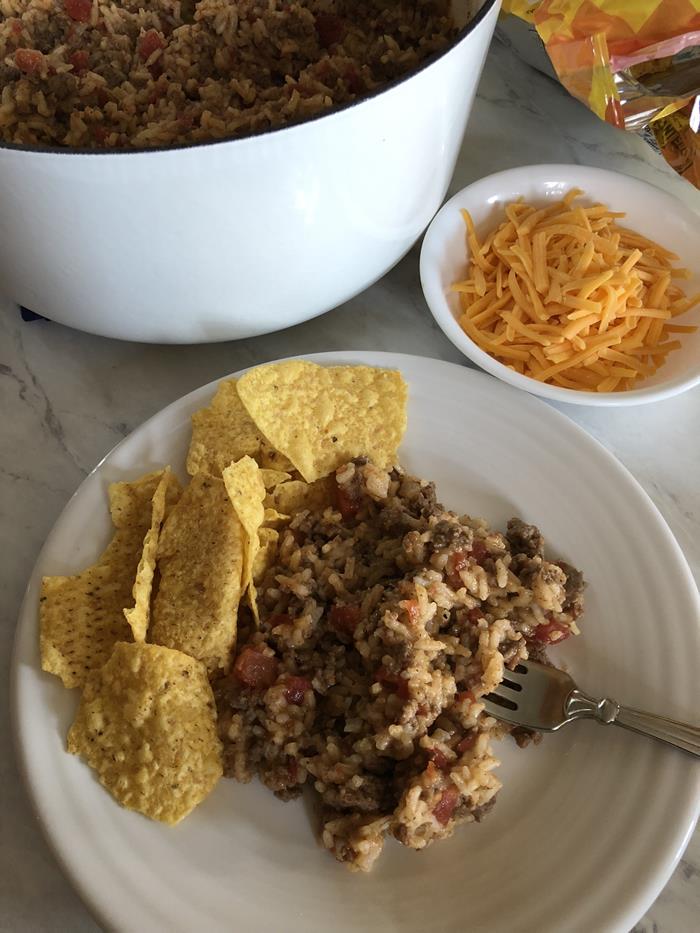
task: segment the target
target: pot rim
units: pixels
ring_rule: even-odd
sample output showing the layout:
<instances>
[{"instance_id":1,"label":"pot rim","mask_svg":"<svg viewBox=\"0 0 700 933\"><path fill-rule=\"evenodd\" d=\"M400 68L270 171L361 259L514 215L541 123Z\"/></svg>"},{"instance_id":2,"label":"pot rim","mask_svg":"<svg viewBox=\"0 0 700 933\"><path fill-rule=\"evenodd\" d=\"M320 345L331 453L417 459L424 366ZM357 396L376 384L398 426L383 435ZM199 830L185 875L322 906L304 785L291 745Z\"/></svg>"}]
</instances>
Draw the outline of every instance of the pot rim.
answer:
<instances>
[{"instance_id":1,"label":"pot rim","mask_svg":"<svg viewBox=\"0 0 700 933\"><path fill-rule=\"evenodd\" d=\"M239 145L251 140L292 132L308 125L337 116L391 91L396 87L412 79L452 52L464 42L486 17L493 7L500 4L500 0L484 0L480 8L468 22L460 29L454 42L446 48L427 57L413 70L393 80L362 97L337 106L331 110L308 118L299 123L295 123L259 130L244 136L225 139L205 140L152 147L135 147L127 149L108 148L102 149L75 147L42 146L7 143L0 141L0 151L23 152L44 155L60 155L66 157L86 155L96 157L106 156L153 155L207 147Z\"/></svg>"}]
</instances>

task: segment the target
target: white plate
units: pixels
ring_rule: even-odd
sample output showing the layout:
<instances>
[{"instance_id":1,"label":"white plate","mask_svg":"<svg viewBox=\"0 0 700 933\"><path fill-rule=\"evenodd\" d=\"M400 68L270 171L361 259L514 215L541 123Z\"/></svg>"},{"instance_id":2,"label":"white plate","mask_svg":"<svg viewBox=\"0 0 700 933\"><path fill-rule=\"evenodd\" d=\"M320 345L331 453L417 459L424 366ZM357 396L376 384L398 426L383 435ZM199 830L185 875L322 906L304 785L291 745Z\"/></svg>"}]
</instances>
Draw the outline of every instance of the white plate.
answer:
<instances>
[{"instance_id":1,"label":"white plate","mask_svg":"<svg viewBox=\"0 0 700 933\"><path fill-rule=\"evenodd\" d=\"M37 603L41 575L76 571L97 556L109 537L105 485L114 478L131 478L164 462L182 470L190 432L189 415L210 400L214 382L169 406L120 443L83 483L51 532L31 578L18 626L13 674L14 722L23 771L40 820L58 858L84 899L105 926L130 931L340 931L578 931L629 930L657 896L682 852L698 814L700 772L688 756L619 730L580 722L524 751L507 742L498 747L504 786L495 809L481 825L464 826L449 840L418 854L390 841L371 876L351 875L315 844L308 810L301 801L283 804L257 783L244 786L225 780L189 818L173 830L118 807L81 761L65 752L65 736L78 698L39 669ZM437 481L440 498L451 507L488 517L497 526L516 513L541 525L553 551L584 570L589 582L583 638L567 641L558 652L586 688L683 719L691 719L700 707L698 595L687 565L666 524L640 487L609 453L558 412L483 375L452 364L409 356L368 352L321 354L313 359L400 367L410 386L409 425L402 451L407 468Z\"/></svg>"},{"instance_id":2,"label":"white plate","mask_svg":"<svg viewBox=\"0 0 700 933\"><path fill-rule=\"evenodd\" d=\"M687 390L700 383L700 329L693 334L677 334L682 346L670 355L662 367L633 390L604 393L577 391L543 383L515 372L478 347L457 323L460 312L458 297L449 287L464 276L468 260L464 222L459 210L469 209L480 237L486 236L502 219L505 205L521 196L539 206L561 198L575 186L584 190L587 202L602 202L627 215L622 223L656 241L679 255L679 265L691 270L691 280L679 282L688 296L700 293L700 217L692 208L666 192L644 181L619 173L587 166L554 164L517 167L482 178L458 192L436 214L425 235L420 256L421 283L426 301L437 323L451 342L466 356L482 368L513 386L552 400L582 405L605 406L635 405L665 399ZM678 323L700 325L700 305L679 319Z\"/></svg>"}]
</instances>

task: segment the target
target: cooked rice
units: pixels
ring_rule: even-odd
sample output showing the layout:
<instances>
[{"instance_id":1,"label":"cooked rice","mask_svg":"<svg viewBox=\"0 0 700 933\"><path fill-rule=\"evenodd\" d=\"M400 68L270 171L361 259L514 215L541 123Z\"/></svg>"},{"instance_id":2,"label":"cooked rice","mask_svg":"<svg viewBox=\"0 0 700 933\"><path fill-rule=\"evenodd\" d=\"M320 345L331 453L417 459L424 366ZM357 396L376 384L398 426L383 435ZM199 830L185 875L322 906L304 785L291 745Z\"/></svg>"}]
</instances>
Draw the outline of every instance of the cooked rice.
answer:
<instances>
[{"instance_id":1,"label":"cooked rice","mask_svg":"<svg viewBox=\"0 0 700 933\"><path fill-rule=\"evenodd\" d=\"M484 521L450 513L436 502L434 486L396 471L386 473L359 459L337 471L337 507L318 513L300 512L281 535L277 561L261 582L261 625L240 651L232 673L215 684L227 774L245 782L255 774L283 800L296 796L308 781L321 798L321 842L352 869L368 871L379 855L387 832L416 850L451 834L457 824L481 819L494 802L500 786L491 741L508 730L485 713L482 700L522 658L543 656L544 647L578 631L575 623L582 610L582 574L565 563L546 561L542 536L535 527L513 518L505 535L489 529ZM532 737L526 730L513 730L520 745Z\"/></svg>"},{"instance_id":2,"label":"cooked rice","mask_svg":"<svg viewBox=\"0 0 700 933\"><path fill-rule=\"evenodd\" d=\"M149 147L241 136L309 118L364 95L416 67L426 57L446 46L455 33L447 0L235 0L124 0L120 4L107 0L0 0L0 138L8 143L93 148Z\"/></svg>"}]
</instances>

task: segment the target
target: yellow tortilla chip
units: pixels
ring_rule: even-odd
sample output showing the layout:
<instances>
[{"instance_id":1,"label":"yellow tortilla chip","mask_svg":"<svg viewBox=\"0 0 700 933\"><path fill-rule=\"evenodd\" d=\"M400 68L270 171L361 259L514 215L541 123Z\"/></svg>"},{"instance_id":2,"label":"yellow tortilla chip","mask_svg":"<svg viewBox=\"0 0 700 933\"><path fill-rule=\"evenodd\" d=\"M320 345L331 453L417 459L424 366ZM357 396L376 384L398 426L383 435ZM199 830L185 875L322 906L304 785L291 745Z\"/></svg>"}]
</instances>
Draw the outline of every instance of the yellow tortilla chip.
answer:
<instances>
[{"instance_id":1,"label":"yellow tortilla chip","mask_svg":"<svg viewBox=\"0 0 700 933\"><path fill-rule=\"evenodd\" d=\"M264 513L264 525L267 526L279 524L287 522L290 520L290 515L283 514L272 508L265 508Z\"/></svg>"},{"instance_id":2,"label":"yellow tortilla chip","mask_svg":"<svg viewBox=\"0 0 700 933\"><path fill-rule=\"evenodd\" d=\"M293 465L289 459L272 445L269 441L263 439L257 459L261 467L266 469L278 471L290 472L294 470Z\"/></svg>"},{"instance_id":3,"label":"yellow tortilla chip","mask_svg":"<svg viewBox=\"0 0 700 933\"><path fill-rule=\"evenodd\" d=\"M326 476L353 457L367 455L381 468L388 468L396 462L397 450L405 430L407 387L399 372L363 366L323 367L300 359L262 366L247 372L237 383L238 394L250 415L272 446L288 458L308 483Z\"/></svg>"},{"instance_id":4,"label":"yellow tortilla chip","mask_svg":"<svg viewBox=\"0 0 700 933\"><path fill-rule=\"evenodd\" d=\"M88 674L102 666L109 656L116 642L132 639L132 631L122 612L132 601L132 591L144 545L144 539L153 521L153 498L164 475L163 470L146 475L131 483L119 482L109 486L110 512L116 530L108 547L94 565L71 577L57 576L43 578L40 605L40 644L42 669L59 676L67 688L82 686Z\"/></svg>"},{"instance_id":5,"label":"yellow tortilla chip","mask_svg":"<svg viewBox=\"0 0 700 933\"><path fill-rule=\"evenodd\" d=\"M203 471L217 476L234 460L246 455L257 456L263 439L260 431L250 417L241 402L236 387L236 380L227 380L220 383L210 406L194 413L192 417L192 436L187 459L187 471L191 476Z\"/></svg>"},{"instance_id":6,"label":"yellow tortilla chip","mask_svg":"<svg viewBox=\"0 0 700 933\"><path fill-rule=\"evenodd\" d=\"M160 646L140 643L117 643L107 663L87 680L76 718L68 734L68 752L81 756L97 773L101 783L121 805L168 824L176 824L208 795L222 775L222 749L217 734L215 702L204 665L183 653Z\"/></svg>"},{"instance_id":7,"label":"yellow tortilla chip","mask_svg":"<svg viewBox=\"0 0 700 933\"><path fill-rule=\"evenodd\" d=\"M275 510L289 516L304 510L321 511L333 503L333 477L325 477L312 483L308 483L298 480L294 480L280 484L268 493L265 502L268 509Z\"/></svg>"},{"instance_id":8,"label":"yellow tortilla chip","mask_svg":"<svg viewBox=\"0 0 700 933\"><path fill-rule=\"evenodd\" d=\"M132 630L134 641L144 641L150 620L150 603L158 543L161 527L166 514L178 500L182 491L178 479L166 468L157 488L152 501L152 510L151 525L144 540L143 547L132 592L134 606L124 610L124 615Z\"/></svg>"},{"instance_id":9,"label":"yellow tortilla chip","mask_svg":"<svg viewBox=\"0 0 700 933\"><path fill-rule=\"evenodd\" d=\"M244 457L224 470L222 475L226 490L245 532L244 557L242 580L242 589L247 590L252 609L257 621L254 587L252 587L253 569L259 544L258 533L264 521L264 512L263 501L265 497L265 486L257 464L251 457Z\"/></svg>"},{"instance_id":10,"label":"yellow tortilla chip","mask_svg":"<svg viewBox=\"0 0 700 933\"><path fill-rule=\"evenodd\" d=\"M248 455L260 461L261 465L284 470L290 463L270 446L242 404L237 391L236 380L221 381L209 407L196 411L192 417L192 436L187 459L187 471L191 476L203 471L219 477L230 463Z\"/></svg>"},{"instance_id":11,"label":"yellow tortilla chip","mask_svg":"<svg viewBox=\"0 0 700 933\"><path fill-rule=\"evenodd\" d=\"M253 583L258 585L271 565L272 566L276 558L279 535L278 531L272 528L262 527L259 531L259 547L256 554L253 569Z\"/></svg>"},{"instance_id":12,"label":"yellow tortilla chip","mask_svg":"<svg viewBox=\"0 0 700 933\"><path fill-rule=\"evenodd\" d=\"M266 489L272 489L281 483L288 482L291 478L291 474L280 470L265 468L261 468L260 474Z\"/></svg>"},{"instance_id":13,"label":"yellow tortilla chip","mask_svg":"<svg viewBox=\"0 0 700 933\"><path fill-rule=\"evenodd\" d=\"M221 479L199 472L192 479L163 525L158 548L157 561L160 581L153 605L149 641L185 652L202 661L210 671L228 667L236 635L237 611L241 593L241 578L243 567L243 530Z\"/></svg>"}]
</instances>

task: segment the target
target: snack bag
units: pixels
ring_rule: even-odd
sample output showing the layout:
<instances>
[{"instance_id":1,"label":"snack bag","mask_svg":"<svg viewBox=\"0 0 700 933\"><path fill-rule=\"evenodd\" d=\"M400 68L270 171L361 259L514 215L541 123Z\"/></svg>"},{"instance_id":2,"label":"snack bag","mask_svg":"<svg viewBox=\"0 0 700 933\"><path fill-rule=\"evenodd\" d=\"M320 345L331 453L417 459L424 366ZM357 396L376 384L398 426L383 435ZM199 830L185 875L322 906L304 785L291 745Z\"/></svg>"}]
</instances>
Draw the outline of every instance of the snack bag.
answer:
<instances>
[{"instance_id":1,"label":"snack bag","mask_svg":"<svg viewBox=\"0 0 700 933\"><path fill-rule=\"evenodd\" d=\"M695 0L521 0L504 0L503 9L533 26L543 44L555 73L565 87L602 119L620 128L640 132L653 140L671 166L692 184L700 188L700 4Z\"/></svg>"}]
</instances>

